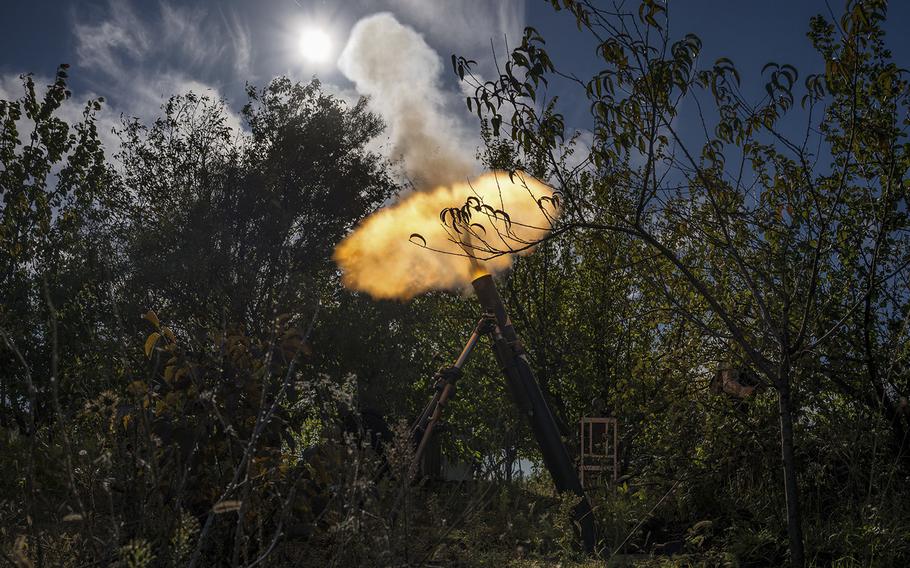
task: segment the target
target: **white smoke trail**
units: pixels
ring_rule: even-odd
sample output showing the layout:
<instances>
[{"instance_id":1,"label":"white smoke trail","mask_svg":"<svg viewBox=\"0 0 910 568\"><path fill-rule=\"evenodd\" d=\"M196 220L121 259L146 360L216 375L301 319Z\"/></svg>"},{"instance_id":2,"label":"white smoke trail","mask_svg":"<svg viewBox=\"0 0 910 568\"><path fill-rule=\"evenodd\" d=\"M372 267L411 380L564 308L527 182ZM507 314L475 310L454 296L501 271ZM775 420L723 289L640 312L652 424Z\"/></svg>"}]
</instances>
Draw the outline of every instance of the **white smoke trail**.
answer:
<instances>
[{"instance_id":1,"label":"white smoke trail","mask_svg":"<svg viewBox=\"0 0 910 568\"><path fill-rule=\"evenodd\" d=\"M357 91L371 97L371 105L388 124L395 158L401 158L406 172L419 189L447 183L463 181L475 172L472 157L474 146L464 133L462 125L445 112L445 96L440 87L440 77L443 67L440 57L415 30L398 22L391 13L379 13L360 20L354 27L338 62L339 68L356 85Z\"/></svg>"}]
</instances>

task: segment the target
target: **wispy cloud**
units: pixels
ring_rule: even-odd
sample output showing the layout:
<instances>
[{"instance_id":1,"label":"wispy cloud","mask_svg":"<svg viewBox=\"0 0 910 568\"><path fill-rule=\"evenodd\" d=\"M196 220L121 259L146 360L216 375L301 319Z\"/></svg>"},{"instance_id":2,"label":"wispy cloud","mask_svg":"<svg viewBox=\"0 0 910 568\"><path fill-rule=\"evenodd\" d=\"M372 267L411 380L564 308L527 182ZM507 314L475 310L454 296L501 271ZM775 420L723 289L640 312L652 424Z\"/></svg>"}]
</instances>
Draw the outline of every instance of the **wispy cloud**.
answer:
<instances>
[{"instance_id":1,"label":"wispy cloud","mask_svg":"<svg viewBox=\"0 0 910 568\"><path fill-rule=\"evenodd\" d=\"M225 11L219 3L219 11L223 20L227 34L231 42L233 51L233 61L234 71L237 75L245 78L250 81L256 80L253 72L252 65L253 48L251 34L247 25L232 11Z\"/></svg>"},{"instance_id":2,"label":"wispy cloud","mask_svg":"<svg viewBox=\"0 0 910 568\"><path fill-rule=\"evenodd\" d=\"M218 27L210 25L211 16L206 9L200 6L190 7L180 6L166 2L160 2L160 29L162 33L159 45L161 50L165 50L170 54L178 54L185 64L195 67L221 58L225 49L225 44L221 39L222 34Z\"/></svg>"},{"instance_id":3,"label":"wispy cloud","mask_svg":"<svg viewBox=\"0 0 910 568\"><path fill-rule=\"evenodd\" d=\"M82 76L91 89L103 94L118 112L148 120L157 116L165 97L191 89L217 97L225 96L236 102L243 96L242 86L249 81L266 80L273 74L299 71L290 46L294 36L285 39L286 47L276 43L276 32L252 34L251 28L296 21L294 7L275 8L263 16L254 5L218 3L206 6L166 0L145 4L137 0L110 0L101 14L74 13L73 31L78 65L91 73ZM524 23L524 0L448 0L442 3L423 0L354 0L347 4L347 17L359 13L364 16L378 9L391 9L425 38L442 67L433 72L433 81L439 82L434 102L453 137L460 138L469 153L477 143L476 135L454 135L458 132L477 132L464 107L463 99L446 71L449 53L459 53L481 61L478 71L482 74L492 74L490 41L504 51L506 39L511 46L518 42ZM345 82L333 85L341 77L327 69L323 82L326 89L353 103L356 95ZM266 60L256 55L263 53L274 54ZM239 117L231 120L239 125Z\"/></svg>"},{"instance_id":4,"label":"wispy cloud","mask_svg":"<svg viewBox=\"0 0 910 568\"><path fill-rule=\"evenodd\" d=\"M109 2L109 18L93 22L76 22L74 31L77 41L76 52L80 64L100 71L118 69L123 65L124 58L140 58L146 55L150 48L150 40L145 28L128 2Z\"/></svg>"},{"instance_id":5,"label":"wispy cloud","mask_svg":"<svg viewBox=\"0 0 910 568\"><path fill-rule=\"evenodd\" d=\"M214 69L215 63L230 59L230 70L240 74L249 71L252 57L252 45L249 31L230 9L217 5L217 15L207 8L199 6L183 6L167 1L160 1L157 12L141 17L130 0L110 0L104 17L96 20L80 20L77 15L74 25L77 58L80 64L110 76L121 75L123 71L142 63L155 63L159 66L170 66L213 73L222 69Z\"/></svg>"},{"instance_id":6,"label":"wispy cloud","mask_svg":"<svg viewBox=\"0 0 910 568\"><path fill-rule=\"evenodd\" d=\"M488 0L448 0L444 2L433 2L425 0L387 0L389 4L401 14L414 21L417 26L431 36L445 47L466 55L490 54L491 41L499 49L504 47L505 42L514 47L520 39L525 23L525 0L499 0L492 2Z\"/></svg>"},{"instance_id":7,"label":"wispy cloud","mask_svg":"<svg viewBox=\"0 0 910 568\"><path fill-rule=\"evenodd\" d=\"M73 25L79 64L93 71L95 89L102 90L111 103L108 112L115 112L147 120L159 115L161 104L167 97L192 91L219 99L224 93L220 86L227 82L235 83L248 78L239 78L250 69L252 51L248 31L228 10L219 8L221 18L202 7L186 7L163 1L157 5L157 10L140 16L137 4L126 0L110 0L103 17L92 20L77 20ZM239 116L231 115L231 127L240 128ZM227 58L231 63L223 65Z\"/></svg>"}]
</instances>

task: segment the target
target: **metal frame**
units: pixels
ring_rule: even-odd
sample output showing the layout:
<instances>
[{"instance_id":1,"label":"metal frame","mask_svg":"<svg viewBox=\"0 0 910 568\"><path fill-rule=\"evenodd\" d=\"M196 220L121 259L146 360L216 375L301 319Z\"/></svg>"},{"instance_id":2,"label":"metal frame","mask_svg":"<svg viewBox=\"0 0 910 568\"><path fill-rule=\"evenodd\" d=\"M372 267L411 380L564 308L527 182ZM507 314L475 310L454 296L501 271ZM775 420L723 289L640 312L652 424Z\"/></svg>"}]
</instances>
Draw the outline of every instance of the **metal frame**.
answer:
<instances>
[{"instance_id":1,"label":"metal frame","mask_svg":"<svg viewBox=\"0 0 910 568\"><path fill-rule=\"evenodd\" d=\"M462 374L462 368L476 347L481 336L487 336L511 394L520 411L527 419L541 452L544 463L550 473L558 492L575 494L580 499L573 509L573 525L577 527L585 552L593 552L597 541L596 528L591 506L567 449L562 440L557 425L529 363L525 350L509 317L492 277L488 273L471 282L484 313L454 365L439 370L435 377L435 392L428 404L412 426L411 433L416 447L409 473L412 479L417 470L419 462L448 402L454 395L457 382Z\"/></svg>"},{"instance_id":2,"label":"metal frame","mask_svg":"<svg viewBox=\"0 0 910 568\"><path fill-rule=\"evenodd\" d=\"M585 483L586 473L594 474L598 477L602 477L603 472L612 471L612 482L616 482L618 478L618 424L616 418L608 417L582 417L579 424L580 432L579 440L580 458L578 469L579 473L579 479L583 487L586 487ZM594 429L596 424L602 424L604 428L602 441L596 441ZM612 429L612 444L610 439Z\"/></svg>"}]
</instances>

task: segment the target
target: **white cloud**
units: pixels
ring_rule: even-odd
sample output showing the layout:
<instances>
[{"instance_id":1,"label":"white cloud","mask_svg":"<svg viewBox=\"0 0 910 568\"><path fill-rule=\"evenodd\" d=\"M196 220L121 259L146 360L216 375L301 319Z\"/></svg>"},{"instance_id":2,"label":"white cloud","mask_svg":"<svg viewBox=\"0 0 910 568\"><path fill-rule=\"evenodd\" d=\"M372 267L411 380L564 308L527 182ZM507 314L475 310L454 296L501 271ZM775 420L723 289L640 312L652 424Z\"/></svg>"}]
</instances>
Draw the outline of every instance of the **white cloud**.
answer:
<instances>
[{"instance_id":1,"label":"white cloud","mask_svg":"<svg viewBox=\"0 0 910 568\"><path fill-rule=\"evenodd\" d=\"M594 134L589 130L584 129L582 130L576 130L574 135L569 139L569 143L563 145L560 149L564 157L567 168L574 173L578 173L590 169L594 166L588 161L594 144Z\"/></svg>"},{"instance_id":2,"label":"white cloud","mask_svg":"<svg viewBox=\"0 0 910 568\"><path fill-rule=\"evenodd\" d=\"M232 15L221 10L222 19L213 23L210 12L200 8L188 8L161 1L157 17L141 20L128 0L110 2L105 17L97 21L75 23L74 30L79 64L94 70L102 80L94 82L103 88L109 102L104 114L117 117L112 126L119 123L120 114L148 121L160 115L162 103L171 96L192 91L218 100L224 97L219 85L208 82L201 77L215 75L210 62L224 59L225 45L231 45L234 58L233 71L249 68L252 51L248 31ZM229 111L228 124L240 133L241 123L239 115ZM117 146L110 146L111 154Z\"/></svg>"},{"instance_id":3,"label":"white cloud","mask_svg":"<svg viewBox=\"0 0 910 568\"><path fill-rule=\"evenodd\" d=\"M354 89L355 88L342 86L332 83L321 82L322 91L338 99L351 107L357 104L363 96Z\"/></svg>"},{"instance_id":4,"label":"white cloud","mask_svg":"<svg viewBox=\"0 0 910 568\"><path fill-rule=\"evenodd\" d=\"M525 4L524 0L448 0L444 2L434 2L426 0L388 0L390 4L401 14L411 19L423 31L457 54L490 56L491 40L501 56L506 38L510 47L515 47L521 39L525 21Z\"/></svg>"},{"instance_id":5,"label":"white cloud","mask_svg":"<svg viewBox=\"0 0 910 568\"><path fill-rule=\"evenodd\" d=\"M274 53L275 33L253 35L249 26L259 26L258 7L220 3L208 6L163 0L149 6L134 0L110 0L101 16L77 15L73 27L78 65L90 70L86 82L110 101L106 111L116 117L121 113L148 121L160 115L160 104L170 95L191 89L214 98L229 97L236 103L245 81L256 81L256 53ZM430 141L444 154L464 153L472 158L479 141L477 125L468 112L449 67L449 55L454 53L480 60L478 72L489 76L494 73L489 45L492 38L500 57L505 55L504 37L512 48L519 41L525 18L524 0L448 0L444 2L424 0L360 0L347 4L347 9L360 13L389 7L429 41L422 43L430 53L433 88L427 92L433 112L428 115L427 131L437 127L449 142ZM267 79L273 73L294 73L281 66L295 66L292 56L258 60ZM349 104L355 104L360 95L348 86L331 84L331 73L322 88ZM390 151L398 145L394 131L375 142L375 147ZM293 6L283 11L269 5L270 16L292 21ZM332 8L323 10L327 25L332 23ZM241 121L237 115L231 115L232 125L239 128ZM414 54L409 53L397 63L415 60ZM456 153L442 148L454 140ZM404 84L401 93L410 91Z\"/></svg>"},{"instance_id":6,"label":"white cloud","mask_svg":"<svg viewBox=\"0 0 910 568\"><path fill-rule=\"evenodd\" d=\"M220 41L221 37L206 33L207 21L210 17L207 11L199 7L184 7L162 2L160 6L161 28L160 46L172 54L179 53L183 63L195 66L211 61L220 59L223 54L225 43Z\"/></svg>"},{"instance_id":7,"label":"white cloud","mask_svg":"<svg viewBox=\"0 0 910 568\"><path fill-rule=\"evenodd\" d=\"M75 34L77 38L76 52L80 64L90 68L104 70L119 69L122 65L122 57L127 56L140 59L150 50L151 43L143 25L128 2L113 2L109 2L110 12L109 18L98 22L87 23L78 21L75 26Z\"/></svg>"},{"instance_id":8,"label":"white cloud","mask_svg":"<svg viewBox=\"0 0 910 568\"><path fill-rule=\"evenodd\" d=\"M74 27L78 62L82 65L110 76L135 69L137 63L172 62L184 68L195 67L201 70L210 70L212 64L231 56L234 70L241 73L249 70L252 56L252 49L249 30L232 12L218 6L219 18L214 18L210 10L202 7L187 7L163 0L159 4L158 16L142 19L133 8L134 2L127 0L109 0L105 17L94 21L76 21Z\"/></svg>"},{"instance_id":9,"label":"white cloud","mask_svg":"<svg viewBox=\"0 0 910 568\"><path fill-rule=\"evenodd\" d=\"M19 75L20 74L11 73L4 75L0 75L0 99L8 101L18 99L22 93L22 82Z\"/></svg>"},{"instance_id":10,"label":"white cloud","mask_svg":"<svg viewBox=\"0 0 910 568\"><path fill-rule=\"evenodd\" d=\"M224 22L225 28L232 45L234 58L233 65L235 74L250 81L255 79L252 67L253 50L251 34L248 26L239 19L234 12L230 11L226 13L223 9L221 4L218 4L220 13Z\"/></svg>"}]
</instances>

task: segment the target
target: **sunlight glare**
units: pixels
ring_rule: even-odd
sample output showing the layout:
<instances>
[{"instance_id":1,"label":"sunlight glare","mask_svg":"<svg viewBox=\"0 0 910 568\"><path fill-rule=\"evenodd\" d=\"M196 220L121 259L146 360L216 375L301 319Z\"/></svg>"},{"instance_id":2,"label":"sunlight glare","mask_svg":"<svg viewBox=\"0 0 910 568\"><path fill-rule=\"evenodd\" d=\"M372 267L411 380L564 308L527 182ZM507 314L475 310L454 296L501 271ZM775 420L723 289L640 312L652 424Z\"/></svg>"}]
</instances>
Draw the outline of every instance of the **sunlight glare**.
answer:
<instances>
[{"instance_id":1,"label":"sunlight glare","mask_svg":"<svg viewBox=\"0 0 910 568\"><path fill-rule=\"evenodd\" d=\"M312 63L323 63L327 62L331 55L333 46L331 37L323 30L315 27L304 29L300 36L299 43L300 52L304 58Z\"/></svg>"}]
</instances>

